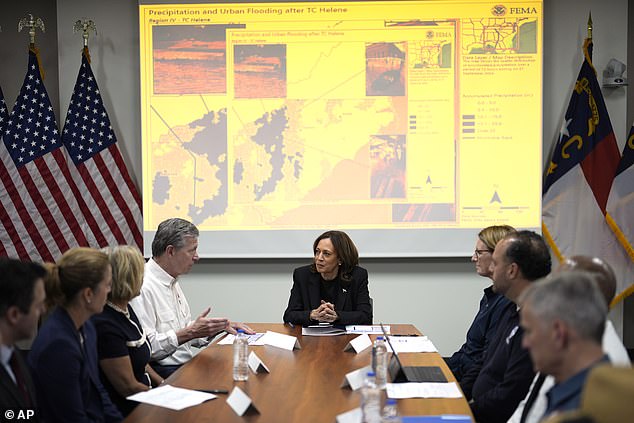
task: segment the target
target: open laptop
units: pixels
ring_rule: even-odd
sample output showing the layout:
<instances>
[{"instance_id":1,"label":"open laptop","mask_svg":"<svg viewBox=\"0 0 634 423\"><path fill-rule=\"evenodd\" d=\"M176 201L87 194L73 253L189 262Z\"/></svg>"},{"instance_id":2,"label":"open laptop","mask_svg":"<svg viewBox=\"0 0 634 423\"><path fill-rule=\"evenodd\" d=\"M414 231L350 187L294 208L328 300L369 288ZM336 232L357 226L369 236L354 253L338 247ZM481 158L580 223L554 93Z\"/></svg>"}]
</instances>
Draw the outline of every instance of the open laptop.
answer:
<instances>
[{"instance_id":1,"label":"open laptop","mask_svg":"<svg viewBox=\"0 0 634 423\"><path fill-rule=\"evenodd\" d=\"M389 345L393 353L388 368L389 375L392 383L415 382L447 382L446 378L442 372L441 368L437 366L403 366L397 353L391 342L389 337L382 323L380 325L386 341Z\"/></svg>"}]
</instances>

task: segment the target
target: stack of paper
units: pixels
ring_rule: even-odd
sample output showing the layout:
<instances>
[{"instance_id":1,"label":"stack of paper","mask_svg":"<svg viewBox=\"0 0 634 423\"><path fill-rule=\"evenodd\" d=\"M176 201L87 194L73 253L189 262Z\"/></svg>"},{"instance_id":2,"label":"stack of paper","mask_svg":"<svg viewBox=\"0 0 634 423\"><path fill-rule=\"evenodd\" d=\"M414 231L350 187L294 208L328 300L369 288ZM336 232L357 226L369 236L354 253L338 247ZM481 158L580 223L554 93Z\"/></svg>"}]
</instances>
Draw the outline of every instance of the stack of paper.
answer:
<instances>
[{"instance_id":1,"label":"stack of paper","mask_svg":"<svg viewBox=\"0 0 634 423\"><path fill-rule=\"evenodd\" d=\"M344 328L331 325L313 325L315 326L302 327L302 336L333 336L342 335L346 334L346 330Z\"/></svg>"},{"instance_id":2,"label":"stack of paper","mask_svg":"<svg viewBox=\"0 0 634 423\"><path fill-rule=\"evenodd\" d=\"M387 396L390 398L402 399L403 398L462 398L462 393L455 382L441 383L423 382L419 383L413 382L407 383L388 383L386 388Z\"/></svg>"},{"instance_id":3,"label":"stack of paper","mask_svg":"<svg viewBox=\"0 0 634 423\"><path fill-rule=\"evenodd\" d=\"M126 399L168 408L175 410L181 410L185 408L200 404L205 401L217 398L214 394L202 392L194 390L176 387L166 384L150 390L141 392L127 397Z\"/></svg>"}]
</instances>

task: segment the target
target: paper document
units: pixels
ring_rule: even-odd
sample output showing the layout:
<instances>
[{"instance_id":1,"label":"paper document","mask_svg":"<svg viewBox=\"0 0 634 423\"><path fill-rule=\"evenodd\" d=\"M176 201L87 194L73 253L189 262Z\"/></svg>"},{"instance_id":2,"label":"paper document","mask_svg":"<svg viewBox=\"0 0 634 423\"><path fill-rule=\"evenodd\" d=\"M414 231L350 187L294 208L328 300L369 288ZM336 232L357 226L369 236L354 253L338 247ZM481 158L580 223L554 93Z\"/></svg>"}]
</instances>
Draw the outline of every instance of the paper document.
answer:
<instances>
[{"instance_id":1,"label":"paper document","mask_svg":"<svg viewBox=\"0 0 634 423\"><path fill-rule=\"evenodd\" d=\"M348 325L345 327L347 334L382 334L381 325ZM387 334L391 333L389 325L384 325Z\"/></svg>"},{"instance_id":2,"label":"paper document","mask_svg":"<svg viewBox=\"0 0 634 423\"><path fill-rule=\"evenodd\" d=\"M330 325L313 325L315 326L302 327L302 336L333 336L342 335L346 334L346 330L341 327L334 326Z\"/></svg>"},{"instance_id":3,"label":"paper document","mask_svg":"<svg viewBox=\"0 0 634 423\"><path fill-rule=\"evenodd\" d=\"M397 399L406 398L462 398L462 393L455 382L449 382L447 383L388 383L386 390L388 398L393 398Z\"/></svg>"},{"instance_id":4,"label":"paper document","mask_svg":"<svg viewBox=\"0 0 634 423\"><path fill-rule=\"evenodd\" d=\"M126 399L154 405L176 410L181 410L188 407L200 404L205 401L217 398L216 395L189 389L175 387L163 384L159 387L135 394L127 397Z\"/></svg>"},{"instance_id":5,"label":"paper document","mask_svg":"<svg viewBox=\"0 0 634 423\"><path fill-rule=\"evenodd\" d=\"M389 339L397 353L416 352L438 352L435 346L429 338L425 336L390 336ZM388 343L388 345L388 351L392 351Z\"/></svg>"},{"instance_id":6,"label":"paper document","mask_svg":"<svg viewBox=\"0 0 634 423\"><path fill-rule=\"evenodd\" d=\"M248 339L248 345L260 346L265 344L261 340L262 336L263 338L264 333L258 333L254 334L245 334ZM217 343L219 345L228 345L233 343L235 339L235 335L231 334L227 334L224 338Z\"/></svg>"}]
</instances>

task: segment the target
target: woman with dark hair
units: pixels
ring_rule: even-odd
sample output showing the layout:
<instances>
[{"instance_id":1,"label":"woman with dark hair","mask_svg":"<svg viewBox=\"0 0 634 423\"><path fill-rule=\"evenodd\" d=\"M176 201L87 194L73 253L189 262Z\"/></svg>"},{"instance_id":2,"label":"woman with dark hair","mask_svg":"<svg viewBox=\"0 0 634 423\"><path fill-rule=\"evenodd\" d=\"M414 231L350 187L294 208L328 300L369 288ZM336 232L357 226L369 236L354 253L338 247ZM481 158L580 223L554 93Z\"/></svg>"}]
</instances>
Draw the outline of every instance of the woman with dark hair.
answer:
<instances>
[{"instance_id":1,"label":"woman with dark hair","mask_svg":"<svg viewBox=\"0 0 634 423\"><path fill-rule=\"evenodd\" d=\"M283 317L285 323L308 325L320 323L329 323L342 325L353 324L372 324L372 306L368 289L368 274L366 270L358 266L359 261L357 248L347 234L340 231L327 231L319 236L313 243L314 260L312 264L295 269L293 276L293 284L288 305Z\"/></svg>"},{"instance_id":2,"label":"woman with dark hair","mask_svg":"<svg viewBox=\"0 0 634 423\"><path fill-rule=\"evenodd\" d=\"M97 333L89 317L102 312L111 288L112 270L107 254L91 248L73 248L62 255L56 264L46 264L48 274L45 283L47 296L57 305L40 329L28 357L39 403L39 417L41 421L62 422L114 422L122 420L122 416L112 403L100 380L97 353Z\"/></svg>"}]
</instances>

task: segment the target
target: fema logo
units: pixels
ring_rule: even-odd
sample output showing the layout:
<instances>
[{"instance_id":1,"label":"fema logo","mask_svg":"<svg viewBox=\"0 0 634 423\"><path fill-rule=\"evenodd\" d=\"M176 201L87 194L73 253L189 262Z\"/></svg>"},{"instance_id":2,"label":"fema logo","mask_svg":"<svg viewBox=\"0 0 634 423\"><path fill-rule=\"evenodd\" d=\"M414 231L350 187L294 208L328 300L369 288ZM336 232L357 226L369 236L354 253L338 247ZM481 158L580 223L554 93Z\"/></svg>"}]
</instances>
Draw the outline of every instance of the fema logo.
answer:
<instances>
[{"instance_id":1,"label":"fema logo","mask_svg":"<svg viewBox=\"0 0 634 423\"><path fill-rule=\"evenodd\" d=\"M432 39L434 36L434 32L432 31L427 31L426 36L428 39Z\"/></svg>"},{"instance_id":2,"label":"fema logo","mask_svg":"<svg viewBox=\"0 0 634 423\"><path fill-rule=\"evenodd\" d=\"M503 5L496 5L492 7L491 12L494 16L503 16L506 14L507 10L505 6Z\"/></svg>"}]
</instances>

